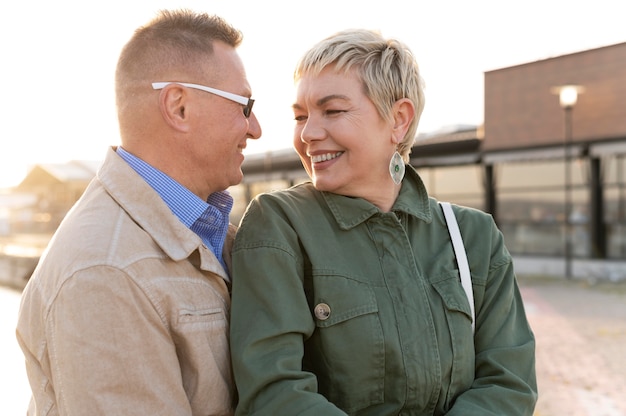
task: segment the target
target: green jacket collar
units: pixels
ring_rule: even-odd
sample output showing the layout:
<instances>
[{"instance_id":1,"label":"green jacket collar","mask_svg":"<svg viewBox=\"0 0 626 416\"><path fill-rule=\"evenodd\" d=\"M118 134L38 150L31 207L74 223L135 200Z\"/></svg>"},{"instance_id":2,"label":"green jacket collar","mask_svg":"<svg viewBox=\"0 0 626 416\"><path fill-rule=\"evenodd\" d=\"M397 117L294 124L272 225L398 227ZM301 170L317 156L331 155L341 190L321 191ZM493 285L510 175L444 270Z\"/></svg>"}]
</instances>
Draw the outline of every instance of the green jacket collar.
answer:
<instances>
[{"instance_id":1,"label":"green jacket collar","mask_svg":"<svg viewBox=\"0 0 626 416\"><path fill-rule=\"evenodd\" d=\"M429 203L429 198L425 187L421 179L418 174L412 166L406 164L406 172L399 195L394 204L392 210L394 212L402 212L415 217L428 223L432 222L432 215ZM346 230L353 228L376 214L381 212L377 207L364 199L344 196L328 192L321 192L321 193L340 228Z\"/></svg>"}]
</instances>

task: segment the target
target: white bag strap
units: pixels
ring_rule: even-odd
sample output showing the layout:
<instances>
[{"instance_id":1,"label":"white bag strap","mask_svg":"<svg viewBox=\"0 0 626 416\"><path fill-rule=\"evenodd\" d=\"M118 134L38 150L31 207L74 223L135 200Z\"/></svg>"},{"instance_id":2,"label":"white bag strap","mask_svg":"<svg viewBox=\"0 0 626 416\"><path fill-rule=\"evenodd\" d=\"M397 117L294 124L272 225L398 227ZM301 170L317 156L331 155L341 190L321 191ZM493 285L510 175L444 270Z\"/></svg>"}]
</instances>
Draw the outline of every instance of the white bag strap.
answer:
<instances>
[{"instance_id":1,"label":"white bag strap","mask_svg":"<svg viewBox=\"0 0 626 416\"><path fill-rule=\"evenodd\" d=\"M455 215L449 202L440 202L441 207L442 207L448 228L452 241L461 278L461 283L469 302L472 318L472 331L475 331L475 309L473 292L470 271L464 246L462 238Z\"/></svg>"}]
</instances>

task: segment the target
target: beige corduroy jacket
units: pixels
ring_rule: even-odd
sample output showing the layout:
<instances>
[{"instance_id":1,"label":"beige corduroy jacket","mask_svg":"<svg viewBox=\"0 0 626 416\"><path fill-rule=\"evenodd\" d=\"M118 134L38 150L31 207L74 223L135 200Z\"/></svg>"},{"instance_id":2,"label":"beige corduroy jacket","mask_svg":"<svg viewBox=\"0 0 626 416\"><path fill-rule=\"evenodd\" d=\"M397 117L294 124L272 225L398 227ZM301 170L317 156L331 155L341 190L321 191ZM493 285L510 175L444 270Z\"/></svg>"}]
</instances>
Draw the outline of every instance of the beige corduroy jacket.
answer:
<instances>
[{"instance_id":1,"label":"beige corduroy jacket","mask_svg":"<svg viewBox=\"0 0 626 416\"><path fill-rule=\"evenodd\" d=\"M17 337L26 359L26 367L33 394L28 415L232 415L235 394L232 379L228 338L230 300L226 282L227 276L219 262L198 236L182 224L152 188L111 149L96 177L60 226L24 292L17 327ZM231 226L224 251L229 253L235 229Z\"/></svg>"}]
</instances>

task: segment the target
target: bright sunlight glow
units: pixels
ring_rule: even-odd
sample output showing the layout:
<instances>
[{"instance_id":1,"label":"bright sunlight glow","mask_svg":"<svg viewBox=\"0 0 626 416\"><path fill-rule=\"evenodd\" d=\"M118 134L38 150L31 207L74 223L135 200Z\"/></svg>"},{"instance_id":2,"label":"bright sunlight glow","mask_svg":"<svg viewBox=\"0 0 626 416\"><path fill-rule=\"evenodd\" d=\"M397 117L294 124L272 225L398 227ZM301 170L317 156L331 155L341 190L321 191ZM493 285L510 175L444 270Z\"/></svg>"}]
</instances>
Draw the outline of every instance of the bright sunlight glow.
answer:
<instances>
[{"instance_id":1,"label":"bright sunlight glow","mask_svg":"<svg viewBox=\"0 0 626 416\"><path fill-rule=\"evenodd\" d=\"M244 32L244 42L240 50L256 100L254 110L263 128L263 138L249 143L248 153L290 148L293 119L290 107L293 100L292 71L301 53L315 42L339 30L354 27L378 29L386 36L397 37L409 45L418 59L426 84L426 105L419 131L423 133L456 124L481 124L483 117L483 73L490 70L626 41L620 3L609 0L584 1L570 0L503 2L492 0L470 2L463 0L416 2L412 0L385 2L370 0L324 0L296 5L278 0L212 0L148 0L103 2L27 0L6 2L0 15L0 41L3 54L0 70L2 93L0 112L2 151L0 155L0 188L17 185L34 163L63 162L76 159L102 160L107 146L119 144L113 93L113 75L118 53L135 28L151 19L159 9L184 7L220 15Z\"/></svg>"}]
</instances>

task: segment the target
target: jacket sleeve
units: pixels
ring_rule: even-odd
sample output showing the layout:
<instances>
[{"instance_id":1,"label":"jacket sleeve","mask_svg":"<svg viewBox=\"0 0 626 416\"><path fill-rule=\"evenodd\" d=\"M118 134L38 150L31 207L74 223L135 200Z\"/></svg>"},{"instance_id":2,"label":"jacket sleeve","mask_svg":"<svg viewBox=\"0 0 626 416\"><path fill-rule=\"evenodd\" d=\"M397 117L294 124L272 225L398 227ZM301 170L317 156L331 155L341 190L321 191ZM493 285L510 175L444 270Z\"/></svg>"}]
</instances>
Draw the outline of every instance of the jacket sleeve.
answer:
<instances>
[{"instance_id":1,"label":"jacket sleeve","mask_svg":"<svg viewBox=\"0 0 626 416\"><path fill-rule=\"evenodd\" d=\"M51 377L54 385L59 414L89 414L93 415L116 414L152 414L191 415L191 408L182 384L178 357L174 346L164 323L143 291L136 286L126 274L112 267L98 266L82 271L66 282L56 298L45 318L46 337L49 341Z\"/></svg>"},{"instance_id":2,"label":"jacket sleeve","mask_svg":"<svg viewBox=\"0 0 626 416\"><path fill-rule=\"evenodd\" d=\"M233 255L233 286L231 310L231 348L234 374L239 396L239 403L236 409L236 415L346 415L318 392L316 376L302 369L305 339L311 336L315 327L306 298L303 285L303 260L298 248L297 237L294 230L277 214L264 209L261 216L261 209L253 202L242 221L236 240Z\"/></svg>"},{"instance_id":3,"label":"jacket sleeve","mask_svg":"<svg viewBox=\"0 0 626 416\"><path fill-rule=\"evenodd\" d=\"M520 292L517 284L511 257L504 245L503 237L491 218L487 217L489 223L474 224L463 232L471 268L476 303L475 364L475 378L470 389L459 395L447 415L452 416L523 415L532 416L537 397L537 391L535 367L535 339L527 320ZM490 259L472 258L472 246L490 244L491 248Z\"/></svg>"}]
</instances>

